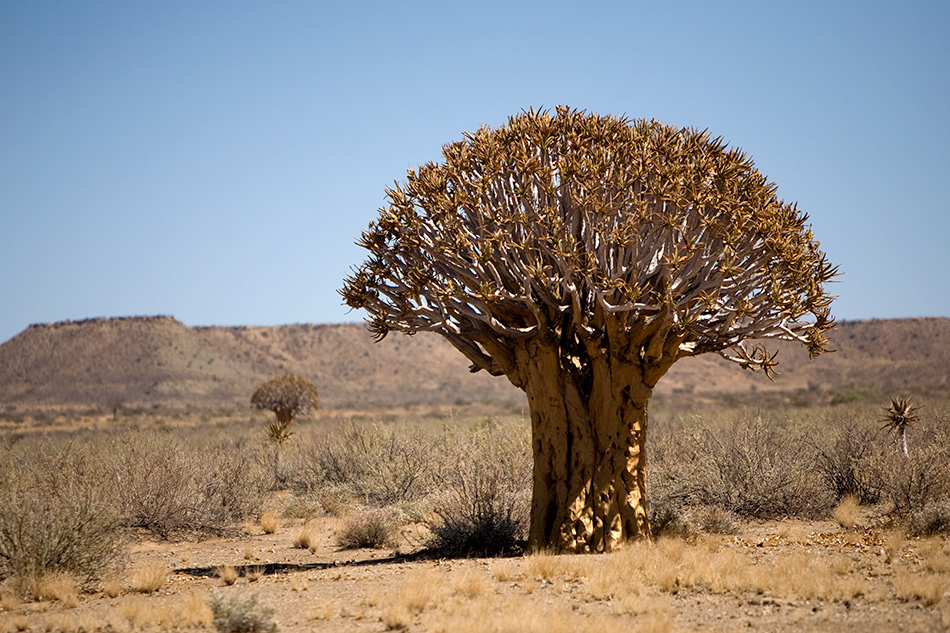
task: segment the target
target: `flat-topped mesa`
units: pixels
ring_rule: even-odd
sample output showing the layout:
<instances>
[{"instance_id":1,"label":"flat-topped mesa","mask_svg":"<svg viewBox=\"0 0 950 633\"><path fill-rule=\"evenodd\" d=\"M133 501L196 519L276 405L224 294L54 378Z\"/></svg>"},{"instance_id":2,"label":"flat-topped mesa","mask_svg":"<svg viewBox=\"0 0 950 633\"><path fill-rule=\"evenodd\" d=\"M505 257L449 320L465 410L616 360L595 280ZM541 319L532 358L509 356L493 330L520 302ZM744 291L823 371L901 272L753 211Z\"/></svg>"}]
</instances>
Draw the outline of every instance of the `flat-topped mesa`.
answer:
<instances>
[{"instance_id":1,"label":"flat-topped mesa","mask_svg":"<svg viewBox=\"0 0 950 633\"><path fill-rule=\"evenodd\" d=\"M27 329L54 329L71 326L104 324L108 325L132 323L160 323L184 325L171 315L153 315L151 316L131 316L109 317L97 317L75 320L66 320L50 323L34 323L29 325Z\"/></svg>"}]
</instances>

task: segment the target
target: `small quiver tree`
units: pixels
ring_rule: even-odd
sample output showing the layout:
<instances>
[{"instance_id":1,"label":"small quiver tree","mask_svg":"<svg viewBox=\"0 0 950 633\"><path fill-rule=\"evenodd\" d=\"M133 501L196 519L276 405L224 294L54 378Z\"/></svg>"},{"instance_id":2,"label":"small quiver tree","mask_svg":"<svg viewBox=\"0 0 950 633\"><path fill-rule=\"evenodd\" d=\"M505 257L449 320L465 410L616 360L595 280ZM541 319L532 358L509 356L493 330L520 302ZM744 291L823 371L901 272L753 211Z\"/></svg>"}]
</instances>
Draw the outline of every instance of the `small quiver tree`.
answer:
<instances>
[{"instance_id":1,"label":"small quiver tree","mask_svg":"<svg viewBox=\"0 0 950 633\"><path fill-rule=\"evenodd\" d=\"M898 438L899 449L904 456L908 456L907 439L907 430L914 423L918 421L919 417L917 414L919 407L913 405L910 397L899 396L891 399L891 406L885 409L886 412L884 429L888 429L894 432Z\"/></svg>"},{"instance_id":2,"label":"small quiver tree","mask_svg":"<svg viewBox=\"0 0 950 633\"><path fill-rule=\"evenodd\" d=\"M268 437L275 445L275 478L279 478L280 455L283 444L292 434L291 425L297 416L317 409L318 403L318 394L317 389L312 382L298 375L287 374L267 381L260 385L251 397L251 405L259 409L272 411L277 418L264 426Z\"/></svg>"},{"instance_id":3,"label":"small quiver tree","mask_svg":"<svg viewBox=\"0 0 950 633\"><path fill-rule=\"evenodd\" d=\"M796 340L814 356L826 351L825 332L834 326L824 285L836 275L809 229L806 215L776 198L776 188L755 169L750 158L704 132L559 108L554 113L526 111L495 131L483 128L443 148L444 161L409 171L407 182L387 190L388 204L358 241L371 255L349 275L341 292L347 305L367 310L370 328L380 340L391 331L433 331L443 336L472 362L472 370L503 376L526 392L531 414L534 467L529 546L570 552L609 551L631 538L649 537L645 469L647 403L658 380L681 358L713 351L745 368L771 373L776 360L756 339Z\"/></svg>"}]
</instances>

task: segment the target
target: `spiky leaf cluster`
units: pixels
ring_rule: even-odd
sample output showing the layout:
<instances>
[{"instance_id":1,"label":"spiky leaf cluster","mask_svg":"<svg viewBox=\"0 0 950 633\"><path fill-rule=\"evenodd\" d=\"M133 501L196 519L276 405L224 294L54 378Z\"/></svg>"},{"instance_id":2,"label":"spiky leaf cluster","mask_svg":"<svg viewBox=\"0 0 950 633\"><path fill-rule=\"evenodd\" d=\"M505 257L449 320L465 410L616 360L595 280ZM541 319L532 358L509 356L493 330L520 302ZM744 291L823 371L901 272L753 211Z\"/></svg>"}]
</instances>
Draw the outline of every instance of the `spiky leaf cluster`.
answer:
<instances>
[{"instance_id":1,"label":"spiky leaf cluster","mask_svg":"<svg viewBox=\"0 0 950 633\"><path fill-rule=\"evenodd\" d=\"M884 420L886 423L883 428L889 429L898 433L902 433L920 418L917 414L920 407L913 405L911 398L903 396L891 398L891 404L889 408L885 409L886 413Z\"/></svg>"},{"instance_id":2,"label":"spiky leaf cluster","mask_svg":"<svg viewBox=\"0 0 950 633\"><path fill-rule=\"evenodd\" d=\"M837 274L813 237L806 215L776 197L776 186L765 179L746 155L702 131L558 108L555 113L527 111L497 129L482 128L443 148L444 159L409 171L406 182L387 190L388 204L357 242L369 252L369 258L348 277L341 293L347 305L368 311L370 328L381 338L391 331L441 333L474 362L473 368L512 375L502 351L517 339L554 335L565 341L579 341L586 354L598 348L631 358L663 358L666 362L704 352L716 352L747 367L769 369L775 361L754 339L782 339L802 342L814 356L826 350L825 332L833 326L825 284Z\"/></svg>"},{"instance_id":3,"label":"spiky leaf cluster","mask_svg":"<svg viewBox=\"0 0 950 633\"><path fill-rule=\"evenodd\" d=\"M286 374L267 381L260 385L251 397L251 404L259 409L273 411L276 415L278 423L285 426L290 424L294 418L301 414L305 414L317 408L318 404L318 395L317 388L308 379L292 374Z\"/></svg>"}]
</instances>

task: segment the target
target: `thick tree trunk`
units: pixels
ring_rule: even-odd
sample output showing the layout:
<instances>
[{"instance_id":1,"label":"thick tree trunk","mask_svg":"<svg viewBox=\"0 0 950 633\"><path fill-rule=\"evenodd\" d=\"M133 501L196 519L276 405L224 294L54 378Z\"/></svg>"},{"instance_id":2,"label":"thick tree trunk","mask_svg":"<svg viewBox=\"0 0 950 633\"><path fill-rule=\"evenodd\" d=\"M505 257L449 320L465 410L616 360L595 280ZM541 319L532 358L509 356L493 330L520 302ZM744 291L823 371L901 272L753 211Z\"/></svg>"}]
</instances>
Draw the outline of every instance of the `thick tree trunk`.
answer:
<instances>
[{"instance_id":1,"label":"thick tree trunk","mask_svg":"<svg viewBox=\"0 0 950 633\"><path fill-rule=\"evenodd\" d=\"M602 552L617 549L630 539L649 538L645 474L645 443L647 428L647 402L653 390L644 383L637 363L601 357L592 360L590 373L582 376L569 367L565 369L556 350L534 347L520 360L527 361L524 374L531 415L534 464L533 496L529 540L530 547L561 552Z\"/></svg>"}]
</instances>

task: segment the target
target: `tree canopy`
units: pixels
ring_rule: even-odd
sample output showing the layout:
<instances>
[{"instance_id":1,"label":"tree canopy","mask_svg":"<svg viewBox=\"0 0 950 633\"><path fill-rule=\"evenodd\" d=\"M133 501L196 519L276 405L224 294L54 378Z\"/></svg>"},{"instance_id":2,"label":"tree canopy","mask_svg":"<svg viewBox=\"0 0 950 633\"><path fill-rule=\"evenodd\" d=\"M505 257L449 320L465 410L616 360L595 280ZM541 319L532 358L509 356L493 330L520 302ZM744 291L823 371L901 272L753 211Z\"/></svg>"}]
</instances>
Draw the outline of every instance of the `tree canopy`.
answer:
<instances>
[{"instance_id":1,"label":"tree canopy","mask_svg":"<svg viewBox=\"0 0 950 633\"><path fill-rule=\"evenodd\" d=\"M266 381L257 388L251 398L251 404L259 409L273 411L281 425L289 425L297 415L308 413L318 407L318 394L317 389L312 382L303 377L292 374L286 374Z\"/></svg>"},{"instance_id":2,"label":"tree canopy","mask_svg":"<svg viewBox=\"0 0 950 633\"><path fill-rule=\"evenodd\" d=\"M391 331L434 331L446 337L479 368L521 382L506 343L557 329L562 340L625 346L630 354L668 363L685 356L714 352L747 368L771 370L775 359L755 339L796 340L814 356L826 350L825 332L833 326L824 285L837 274L811 233L807 216L777 197L776 191L745 154L703 131L558 108L557 113L527 111L495 130L484 128L444 147L444 161L409 170L407 182L387 190L388 205L358 241L371 255L347 280L342 293L348 306L367 309L371 328L380 338Z\"/></svg>"}]
</instances>

